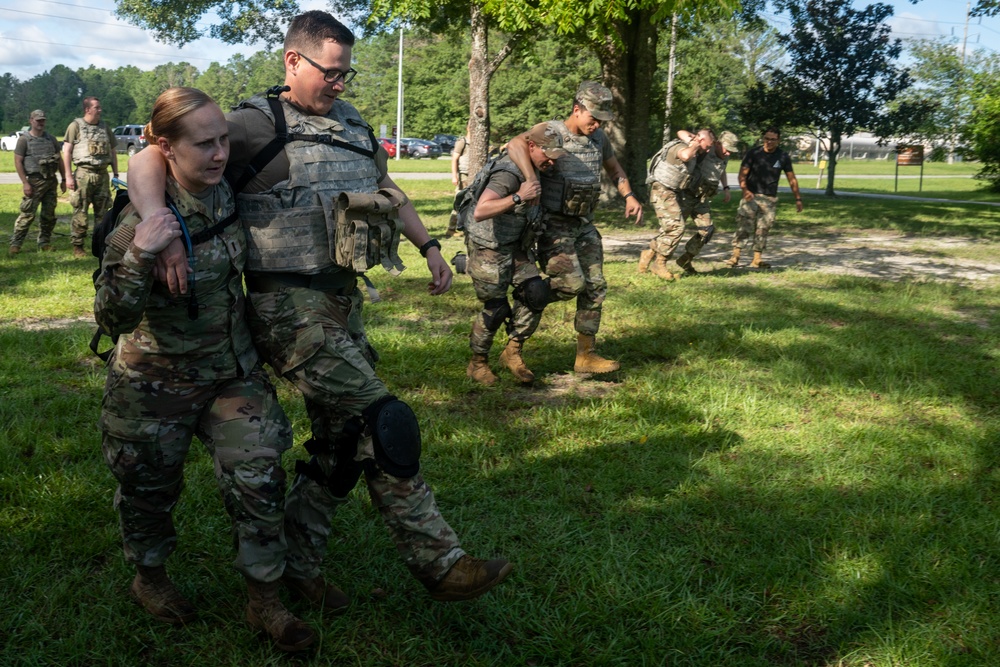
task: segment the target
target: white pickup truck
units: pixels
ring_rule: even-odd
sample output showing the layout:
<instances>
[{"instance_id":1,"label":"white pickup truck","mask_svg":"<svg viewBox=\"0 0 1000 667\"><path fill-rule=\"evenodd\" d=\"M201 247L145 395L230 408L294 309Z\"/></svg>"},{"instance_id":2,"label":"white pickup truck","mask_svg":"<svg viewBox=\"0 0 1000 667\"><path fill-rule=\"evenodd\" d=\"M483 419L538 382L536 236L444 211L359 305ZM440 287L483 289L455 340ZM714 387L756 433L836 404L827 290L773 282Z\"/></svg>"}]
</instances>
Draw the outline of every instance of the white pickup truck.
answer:
<instances>
[{"instance_id":1,"label":"white pickup truck","mask_svg":"<svg viewBox=\"0 0 1000 667\"><path fill-rule=\"evenodd\" d=\"M0 138L0 150L7 151L13 151L20 135L25 133L30 129L26 126L19 131L13 133L7 136Z\"/></svg>"}]
</instances>

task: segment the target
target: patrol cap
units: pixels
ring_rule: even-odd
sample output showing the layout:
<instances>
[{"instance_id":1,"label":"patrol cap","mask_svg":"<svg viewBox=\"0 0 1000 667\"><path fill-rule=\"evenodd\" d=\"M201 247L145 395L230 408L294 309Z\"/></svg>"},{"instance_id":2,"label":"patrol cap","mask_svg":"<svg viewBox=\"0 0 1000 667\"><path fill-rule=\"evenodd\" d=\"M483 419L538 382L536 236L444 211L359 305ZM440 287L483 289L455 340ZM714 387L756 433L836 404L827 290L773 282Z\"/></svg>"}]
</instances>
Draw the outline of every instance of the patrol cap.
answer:
<instances>
[{"instance_id":1,"label":"patrol cap","mask_svg":"<svg viewBox=\"0 0 1000 667\"><path fill-rule=\"evenodd\" d=\"M733 132L725 131L719 135L719 140L725 150L731 152L736 152L738 149L738 138Z\"/></svg>"},{"instance_id":2,"label":"patrol cap","mask_svg":"<svg viewBox=\"0 0 1000 667\"><path fill-rule=\"evenodd\" d=\"M586 81L580 84L576 94L576 100L590 111L593 117L601 121L611 121L616 118L612 108L612 94L609 89L598 83L591 81Z\"/></svg>"},{"instance_id":3,"label":"patrol cap","mask_svg":"<svg viewBox=\"0 0 1000 667\"><path fill-rule=\"evenodd\" d=\"M30 120L41 119L47 119L44 111L40 109L36 109L30 113Z\"/></svg>"},{"instance_id":4,"label":"patrol cap","mask_svg":"<svg viewBox=\"0 0 1000 667\"><path fill-rule=\"evenodd\" d=\"M540 123L534 127L526 134L526 138L538 146L547 157L554 160L568 153L563 148L562 136L546 123Z\"/></svg>"}]
</instances>

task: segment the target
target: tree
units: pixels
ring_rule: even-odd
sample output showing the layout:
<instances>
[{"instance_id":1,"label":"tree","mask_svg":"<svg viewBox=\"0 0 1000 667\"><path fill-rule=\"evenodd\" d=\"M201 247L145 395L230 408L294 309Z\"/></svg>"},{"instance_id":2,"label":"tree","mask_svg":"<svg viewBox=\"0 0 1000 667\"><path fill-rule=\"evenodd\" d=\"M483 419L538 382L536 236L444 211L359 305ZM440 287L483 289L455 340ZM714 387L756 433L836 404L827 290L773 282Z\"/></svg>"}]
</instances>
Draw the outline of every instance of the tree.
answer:
<instances>
[{"instance_id":1,"label":"tree","mask_svg":"<svg viewBox=\"0 0 1000 667\"><path fill-rule=\"evenodd\" d=\"M299 5L293 0L116 0L116 14L119 18L152 31L158 41L177 44L181 46L208 34L227 43L254 43L259 41L269 45L279 43L283 37L281 25L299 13ZM219 22L210 25L207 31L198 27L198 23L208 12L215 12Z\"/></svg>"},{"instance_id":2,"label":"tree","mask_svg":"<svg viewBox=\"0 0 1000 667\"><path fill-rule=\"evenodd\" d=\"M904 122L906 118L889 116L889 106L910 84L909 74L895 64L902 50L900 39L890 39L891 29L884 21L894 13L891 7L882 3L875 3L862 9L854 9L850 0L808 0L802 3L788 2L792 30L787 37L791 66L786 70L773 69L771 83L752 86L742 110L747 118L761 127L769 124L815 128L818 136L829 134L827 196L834 195L836 164L842 138L866 127L878 127L881 132L900 131L906 127L889 128L887 124L889 117Z\"/></svg>"},{"instance_id":3,"label":"tree","mask_svg":"<svg viewBox=\"0 0 1000 667\"><path fill-rule=\"evenodd\" d=\"M968 127L968 134L973 150L983 165L976 177L988 181L993 191L1000 192L1000 78L993 73L979 75L974 79L973 107Z\"/></svg>"}]
</instances>

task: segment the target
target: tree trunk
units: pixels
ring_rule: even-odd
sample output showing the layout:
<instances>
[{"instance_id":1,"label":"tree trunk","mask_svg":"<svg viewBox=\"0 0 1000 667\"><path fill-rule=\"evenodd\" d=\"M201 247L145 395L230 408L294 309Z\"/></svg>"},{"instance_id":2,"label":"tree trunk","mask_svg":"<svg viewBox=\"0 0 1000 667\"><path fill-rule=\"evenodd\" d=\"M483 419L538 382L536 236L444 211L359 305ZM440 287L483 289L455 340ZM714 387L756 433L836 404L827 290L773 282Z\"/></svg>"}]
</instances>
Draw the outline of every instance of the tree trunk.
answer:
<instances>
[{"instance_id":1,"label":"tree trunk","mask_svg":"<svg viewBox=\"0 0 1000 667\"><path fill-rule=\"evenodd\" d=\"M674 90L674 84L676 69L676 52L677 32L678 14L676 12L672 15L671 26L668 67L667 88L665 100L665 108L662 144L664 145L670 141L672 137L672 113Z\"/></svg>"},{"instance_id":2,"label":"tree trunk","mask_svg":"<svg viewBox=\"0 0 1000 667\"><path fill-rule=\"evenodd\" d=\"M610 37L597 45L598 56L601 62L604 84L613 92L616 120L603 126L628 177L633 190L644 201L646 194L645 178L647 174L646 161L649 154L649 129L651 110L649 86L655 75L656 63L657 30L651 20L652 12L647 10L631 10L628 21L618 23L617 28L623 46L617 46ZM618 193L606 183L605 193L613 197Z\"/></svg>"},{"instance_id":3,"label":"tree trunk","mask_svg":"<svg viewBox=\"0 0 1000 667\"><path fill-rule=\"evenodd\" d=\"M488 20L476 2L471 2L470 6L471 32L471 56L469 64L470 117L471 121L470 134L470 150L469 171L470 175L477 173L485 163L489 148L490 121L489 112L489 85L491 76L488 60Z\"/></svg>"},{"instance_id":4,"label":"tree trunk","mask_svg":"<svg viewBox=\"0 0 1000 667\"><path fill-rule=\"evenodd\" d=\"M825 196L835 196L834 185L837 157L841 147L842 134L840 130L832 128L829 148L828 153L828 179L825 192Z\"/></svg>"}]
</instances>

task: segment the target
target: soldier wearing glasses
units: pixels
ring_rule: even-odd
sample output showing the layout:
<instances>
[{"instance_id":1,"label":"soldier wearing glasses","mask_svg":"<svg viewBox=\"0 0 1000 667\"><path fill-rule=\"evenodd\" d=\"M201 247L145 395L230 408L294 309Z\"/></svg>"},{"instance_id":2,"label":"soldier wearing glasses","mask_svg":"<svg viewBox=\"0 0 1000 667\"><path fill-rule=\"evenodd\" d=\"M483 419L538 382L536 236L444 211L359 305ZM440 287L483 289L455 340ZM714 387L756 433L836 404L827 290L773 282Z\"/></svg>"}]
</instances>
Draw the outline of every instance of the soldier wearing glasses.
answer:
<instances>
[{"instance_id":1,"label":"soldier wearing glasses","mask_svg":"<svg viewBox=\"0 0 1000 667\"><path fill-rule=\"evenodd\" d=\"M287 500L285 529L289 549L282 581L295 593L334 612L348 605L346 595L324 579L321 569L331 537L335 547L334 564L358 557L348 536L332 535L332 517L363 475L370 495L407 566L435 600L448 601L476 598L506 578L512 567L506 559L480 560L465 553L454 530L446 523L420 470L421 428L410 406L393 395L374 370L378 356L365 334L358 277L370 260L396 272L403 268L395 251L400 233L422 252L431 275L428 293L439 295L450 289L452 273L414 208L387 173L387 155L355 108L339 98L356 72L350 67L354 34L327 12L309 11L292 19L284 44L285 87L278 100L256 95L228 115L231 152L226 174L231 183L246 180L246 166L278 135L276 113L283 114L289 138L273 159L257 171L236 199L240 216L248 232L249 251L246 272L249 306L247 316L256 348L277 374L293 383L304 396L313 436L306 444L312 460L299 463ZM130 193L145 217L162 205L162 163L145 158L143 150L130 163ZM186 278L182 256L168 247L164 267L168 284L182 287ZM354 252L346 258L341 253L343 240L352 241Z\"/></svg>"},{"instance_id":2,"label":"soldier wearing glasses","mask_svg":"<svg viewBox=\"0 0 1000 667\"><path fill-rule=\"evenodd\" d=\"M769 268L770 264L761 260L762 253L766 248L767 235L775 220L778 182L783 171L795 198L797 212L803 211L802 199L789 155L779 148L780 130L770 126L763 134L763 145L751 149L743 159L739 173L739 180L742 196L736 215L737 230L733 240L733 254L725 263L732 267L738 266L742 247L748 238L752 238L753 258L750 268Z\"/></svg>"}]
</instances>

